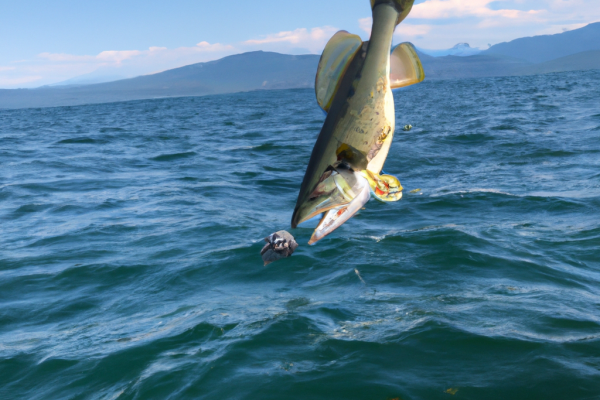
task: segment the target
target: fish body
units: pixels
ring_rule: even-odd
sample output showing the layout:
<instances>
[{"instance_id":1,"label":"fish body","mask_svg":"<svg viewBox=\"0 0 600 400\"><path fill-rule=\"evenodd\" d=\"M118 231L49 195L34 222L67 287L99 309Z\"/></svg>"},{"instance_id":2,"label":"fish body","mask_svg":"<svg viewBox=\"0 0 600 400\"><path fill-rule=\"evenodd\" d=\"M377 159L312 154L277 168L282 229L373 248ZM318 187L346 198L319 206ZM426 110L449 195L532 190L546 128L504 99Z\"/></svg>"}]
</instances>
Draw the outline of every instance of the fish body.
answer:
<instances>
[{"instance_id":1,"label":"fish body","mask_svg":"<svg viewBox=\"0 0 600 400\"><path fill-rule=\"evenodd\" d=\"M364 42L357 36L344 31L337 32L327 44L320 61L315 85L318 102L328 114L313 149L301 187L292 219L292 227L319 214L325 213L308 244L313 244L340 226L366 204L372 194L381 201L394 201L400 199L402 187L394 176L380 174L389 151L395 128L395 113L392 89L423 81L424 75L422 67L411 44L403 44L390 53L393 33L396 25L407 16L414 0L372 0L373 24L370 41Z\"/></svg>"}]
</instances>

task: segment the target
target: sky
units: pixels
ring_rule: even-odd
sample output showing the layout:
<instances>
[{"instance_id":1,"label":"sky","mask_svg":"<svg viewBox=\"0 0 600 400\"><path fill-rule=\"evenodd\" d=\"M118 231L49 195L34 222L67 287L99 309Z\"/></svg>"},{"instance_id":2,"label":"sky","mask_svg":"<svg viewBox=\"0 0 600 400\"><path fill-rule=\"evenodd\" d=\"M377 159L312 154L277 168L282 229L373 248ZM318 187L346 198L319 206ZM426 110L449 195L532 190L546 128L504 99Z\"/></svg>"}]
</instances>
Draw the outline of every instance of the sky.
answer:
<instances>
[{"instance_id":1,"label":"sky","mask_svg":"<svg viewBox=\"0 0 600 400\"><path fill-rule=\"evenodd\" d=\"M372 20L369 0L235 0L221 1L199 0L105 0L98 2L75 0L0 0L0 88L32 88L64 81L76 77L102 77L121 78L153 73L189 64L214 60L228 55L257 50L274 51L289 54L320 54L329 38L337 31L343 29L368 39ZM424 49L447 49L462 41L484 50L491 45L527 36L559 33L600 21L600 0L416 0L410 15L395 31L394 43L409 41Z\"/></svg>"}]
</instances>

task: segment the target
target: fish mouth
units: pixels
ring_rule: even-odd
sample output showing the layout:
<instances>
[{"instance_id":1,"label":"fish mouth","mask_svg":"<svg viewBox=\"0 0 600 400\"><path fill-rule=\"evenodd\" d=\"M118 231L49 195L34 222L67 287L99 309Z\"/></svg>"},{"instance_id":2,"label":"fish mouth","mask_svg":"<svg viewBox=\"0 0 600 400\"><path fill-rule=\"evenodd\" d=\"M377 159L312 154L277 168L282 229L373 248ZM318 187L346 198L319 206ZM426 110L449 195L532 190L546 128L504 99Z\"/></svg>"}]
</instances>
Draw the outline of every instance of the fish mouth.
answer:
<instances>
[{"instance_id":1,"label":"fish mouth","mask_svg":"<svg viewBox=\"0 0 600 400\"><path fill-rule=\"evenodd\" d=\"M387 174L378 174L369 170L355 171L345 164L341 164L336 167L328 169L324 174L308 200L295 209L293 217L293 227L318 215L323 214L322 218L313 233L308 243L312 245L331 233L358 212L370 199L371 195L381 202L393 202L401 199L403 188L397 177Z\"/></svg>"},{"instance_id":2,"label":"fish mouth","mask_svg":"<svg viewBox=\"0 0 600 400\"><path fill-rule=\"evenodd\" d=\"M342 162L335 166L327 169L310 195L308 200L302 203L296 208L292 221L296 225L322 213L324 214L317 227L314 231L308 243L312 245L331 233L354 215L370 200L371 186L368 180L361 171L356 171L347 164Z\"/></svg>"},{"instance_id":3,"label":"fish mouth","mask_svg":"<svg viewBox=\"0 0 600 400\"><path fill-rule=\"evenodd\" d=\"M302 188L292 219L292 227L294 228L299 224L317 215L349 203L353 200L360 191L360 187L355 187L359 178L360 172L366 168L368 164L367 156L359 150L347 144L343 143L336 150L336 162L325 169L310 192L306 195Z\"/></svg>"},{"instance_id":4,"label":"fish mouth","mask_svg":"<svg viewBox=\"0 0 600 400\"><path fill-rule=\"evenodd\" d=\"M359 172L355 171L346 162L341 162L327 168L321 176L313 189L306 198L306 200L298 202L292 217L292 227L295 228L299 224L312 218L317 215L348 204L361 192L362 179L364 179Z\"/></svg>"},{"instance_id":5,"label":"fish mouth","mask_svg":"<svg viewBox=\"0 0 600 400\"><path fill-rule=\"evenodd\" d=\"M349 203L331 209L325 213L307 244L312 245L331 233L358 212L370 199L370 188L368 180L363 177L361 173L355 173L355 176L357 184L353 187L359 191Z\"/></svg>"}]
</instances>

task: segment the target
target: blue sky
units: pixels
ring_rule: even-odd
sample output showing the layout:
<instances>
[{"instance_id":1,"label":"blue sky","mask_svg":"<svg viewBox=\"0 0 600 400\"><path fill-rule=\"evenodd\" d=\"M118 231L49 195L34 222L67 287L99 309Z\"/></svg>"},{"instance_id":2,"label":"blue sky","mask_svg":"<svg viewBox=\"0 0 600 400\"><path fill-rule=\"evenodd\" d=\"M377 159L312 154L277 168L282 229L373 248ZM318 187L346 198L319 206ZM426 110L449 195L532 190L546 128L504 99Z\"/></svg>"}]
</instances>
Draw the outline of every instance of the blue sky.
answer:
<instances>
[{"instance_id":1,"label":"blue sky","mask_svg":"<svg viewBox=\"0 0 600 400\"><path fill-rule=\"evenodd\" d=\"M330 36L341 28L356 33L367 39L370 31L370 9L368 0L312 0L292 1L270 0L231 0L227 1L185 0L158 1L154 0L105 0L101 2L62 0L0 0L0 88L36 87L61 81L82 75L126 77L156 72L196 62L207 61L246 51L265 50L296 54L310 53L319 54ZM432 49L448 48L459 42L468 42L474 47L487 48L487 44L493 44L525 36L557 33L600 20L599 0L520 0L500 1L478 0L417 0L411 14L396 31L395 42L410 41L423 48Z\"/></svg>"}]
</instances>

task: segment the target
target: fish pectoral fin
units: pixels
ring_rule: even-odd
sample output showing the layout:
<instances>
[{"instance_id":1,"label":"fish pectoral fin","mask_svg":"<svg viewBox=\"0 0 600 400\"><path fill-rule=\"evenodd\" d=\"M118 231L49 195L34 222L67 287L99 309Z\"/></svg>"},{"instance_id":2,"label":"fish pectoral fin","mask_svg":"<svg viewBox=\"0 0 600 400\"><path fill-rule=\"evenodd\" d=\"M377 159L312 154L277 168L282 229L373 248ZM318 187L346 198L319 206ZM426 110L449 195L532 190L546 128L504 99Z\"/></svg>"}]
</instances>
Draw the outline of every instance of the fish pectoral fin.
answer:
<instances>
[{"instance_id":1,"label":"fish pectoral fin","mask_svg":"<svg viewBox=\"0 0 600 400\"><path fill-rule=\"evenodd\" d=\"M311 245L315 243L335 230L360 210L370 199L370 192L368 180L363 177L361 173L355 173L357 183L354 187L356 193L353 199L347 204L331 209L325 213L316 229L314 231L308 243Z\"/></svg>"},{"instance_id":2,"label":"fish pectoral fin","mask_svg":"<svg viewBox=\"0 0 600 400\"><path fill-rule=\"evenodd\" d=\"M390 59L390 85L392 89L395 89L412 85L421 82L425 79L425 75L422 64L413 45L408 41L397 46L391 54Z\"/></svg>"},{"instance_id":3,"label":"fish pectoral fin","mask_svg":"<svg viewBox=\"0 0 600 400\"><path fill-rule=\"evenodd\" d=\"M327 112L339 87L342 78L352 60L362 44L362 40L359 36L351 34L342 30L333 35L327 44L320 59L317 71L315 83L315 90L318 104L323 110Z\"/></svg>"},{"instance_id":4,"label":"fish pectoral fin","mask_svg":"<svg viewBox=\"0 0 600 400\"><path fill-rule=\"evenodd\" d=\"M380 174L367 170L363 170L362 174L368 182L371 192L376 199L385 202L391 202L400 200L402 197L402 192L403 188L397 177L387 174Z\"/></svg>"}]
</instances>

